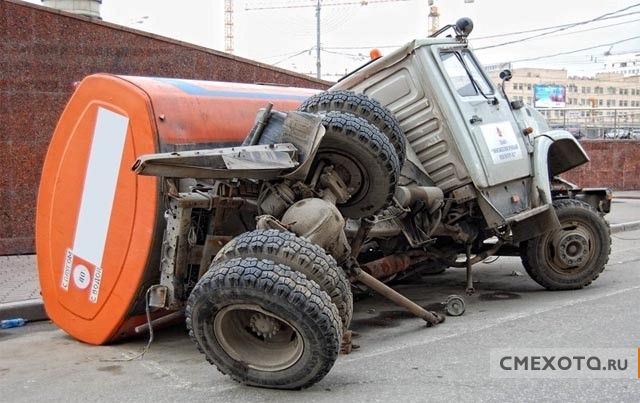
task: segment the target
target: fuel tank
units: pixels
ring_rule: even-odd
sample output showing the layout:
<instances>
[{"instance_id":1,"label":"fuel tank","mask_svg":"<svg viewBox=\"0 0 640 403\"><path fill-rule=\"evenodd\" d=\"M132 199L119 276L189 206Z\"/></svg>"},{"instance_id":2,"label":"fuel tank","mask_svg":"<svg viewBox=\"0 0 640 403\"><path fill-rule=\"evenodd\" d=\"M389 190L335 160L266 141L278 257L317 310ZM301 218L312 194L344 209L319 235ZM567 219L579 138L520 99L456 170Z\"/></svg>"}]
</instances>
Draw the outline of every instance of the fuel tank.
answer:
<instances>
[{"instance_id":1,"label":"fuel tank","mask_svg":"<svg viewBox=\"0 0 640 403\"><path fill-rule=\"evenodd\" d=\"M144 154L239 145L253 126L257 111L270 102L276 109L285 111L294 109L317 90L245 84L97 74L85 78L77 87L60 118L50 143L43 168L37 203L36 244L39 278L46 311L53 322L76 339L93 344L104 344L132 334L134 327L145 322L145 292L150 285L158 283L160 250L164 227L164 208L159 180L151 176L137 176L131 169L138 156ZM170 312L160 311L153 316L162 316Z\"/></svg>"}]
</instances>

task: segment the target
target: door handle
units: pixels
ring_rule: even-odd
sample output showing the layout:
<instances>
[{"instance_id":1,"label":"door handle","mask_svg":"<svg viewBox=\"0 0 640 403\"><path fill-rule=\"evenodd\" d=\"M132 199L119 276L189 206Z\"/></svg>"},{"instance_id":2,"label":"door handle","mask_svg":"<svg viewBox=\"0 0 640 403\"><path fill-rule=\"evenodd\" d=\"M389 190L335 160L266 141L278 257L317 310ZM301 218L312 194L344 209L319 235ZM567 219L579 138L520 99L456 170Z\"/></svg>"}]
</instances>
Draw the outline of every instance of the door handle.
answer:
<instances>
[{"instance_id":1,"label":"door handle","mask_svg":"<svg viewBox=\"0 0 640 403\"><path fill-rule=\"evenodd\" d=\"M473 115L470 120L471 125L472 124L480 123L484 120L482 118L476 115Z\"/></svg>"}]
</instances>

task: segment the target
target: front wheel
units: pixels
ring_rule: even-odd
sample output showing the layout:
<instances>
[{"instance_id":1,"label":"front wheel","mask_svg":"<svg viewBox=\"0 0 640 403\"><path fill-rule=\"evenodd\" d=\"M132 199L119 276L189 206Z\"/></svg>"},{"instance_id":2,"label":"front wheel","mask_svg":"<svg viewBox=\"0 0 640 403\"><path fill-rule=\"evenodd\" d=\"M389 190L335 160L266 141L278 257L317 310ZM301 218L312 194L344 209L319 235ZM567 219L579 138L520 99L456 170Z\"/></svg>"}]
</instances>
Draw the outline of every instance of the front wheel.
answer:
<instances>
[{"instance_id":1,"label":"front wheel","mask_svg":"<svg viewBox=\"0 0 640 403\"><path fill-rule=\"evenodd\" d=\"M566 199L553 201L561 227L520 244L520 248L522 263L530 277L539 284L550 290L561 290L578 289L588 285L597 278L604 269L609 257L611 244L610 231L608 224L595 209L588 204L578 200Z\"/></svg>"}]
</instances>

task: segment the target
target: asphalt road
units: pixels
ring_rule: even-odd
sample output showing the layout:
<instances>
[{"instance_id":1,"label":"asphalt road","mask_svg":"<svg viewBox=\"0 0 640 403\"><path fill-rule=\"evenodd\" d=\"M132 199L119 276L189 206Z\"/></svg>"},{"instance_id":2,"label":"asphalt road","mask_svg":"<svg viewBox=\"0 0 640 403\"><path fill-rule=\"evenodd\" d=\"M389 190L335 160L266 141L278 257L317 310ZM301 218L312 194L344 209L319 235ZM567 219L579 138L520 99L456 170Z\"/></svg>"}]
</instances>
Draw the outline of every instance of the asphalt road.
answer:
<instances>
[{"instance_id":1,"label":"asphalt road","mask_svg":"<svg viewBox=\"0 0 640 403\"><path fill-rule=\"evenodd\" d=\"M208 365L180 327L161 332L143 360L115 361L138 354L145 341L139 340L113 346L93 347L75 341L49 323L36 323L20 328L0 331L0 399L4 401L151 401L155 402L202 401L403 401L639 401L640 379L500 379L489 376L489 354L496 348L607 348L637 348L640 344L640 272L639 231L615 234L609 265L599 279L583 291L547 292L528 278L517 258L500 258L496 263L476 265L476 296L466 297L467 313L433 328L426 328L421 320L410 317L377 296L357 302L353 329L360 334L354 341L361 347L349 355L341 356L328 376L310 389L296 392L268 390L241 386ZM423 278L422 282L398 286L398 290L424 305L439 302L451 293L463 294L464 270L451 268L443 275ZM626 200L614 204L613 223L640 219L640 200Z\"/></svg>"}]
</instances>

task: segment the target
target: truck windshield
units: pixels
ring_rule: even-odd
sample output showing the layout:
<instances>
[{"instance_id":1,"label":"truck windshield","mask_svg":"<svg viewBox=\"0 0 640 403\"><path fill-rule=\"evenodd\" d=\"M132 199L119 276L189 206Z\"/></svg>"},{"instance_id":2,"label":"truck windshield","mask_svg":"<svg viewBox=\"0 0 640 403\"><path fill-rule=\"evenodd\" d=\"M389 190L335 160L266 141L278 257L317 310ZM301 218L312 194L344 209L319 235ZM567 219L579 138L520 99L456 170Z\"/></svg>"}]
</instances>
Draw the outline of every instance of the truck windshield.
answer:
<instances>
[{"instance_id":1,"label":"truck windshield","mask_svg":"<svg viewBox=\"0 0 640 403\"><path fill-rule=\"evenodd\" d=\"M440 53L440 56L447 74L451 80L457 92L462 96L475 96L479 94L476 84L485 96L493 94L493 90L468 51L445 51ZM458 56L459 54L468 69L467 71Z\"/></svg>"}]
</instances>

